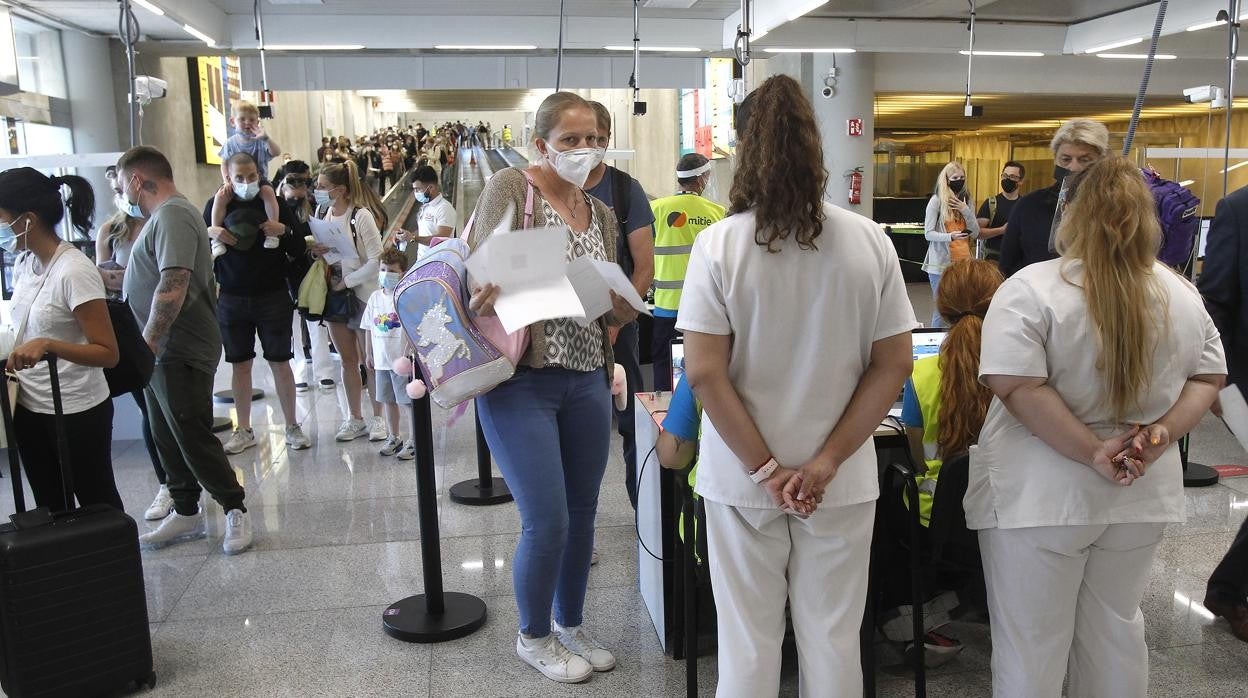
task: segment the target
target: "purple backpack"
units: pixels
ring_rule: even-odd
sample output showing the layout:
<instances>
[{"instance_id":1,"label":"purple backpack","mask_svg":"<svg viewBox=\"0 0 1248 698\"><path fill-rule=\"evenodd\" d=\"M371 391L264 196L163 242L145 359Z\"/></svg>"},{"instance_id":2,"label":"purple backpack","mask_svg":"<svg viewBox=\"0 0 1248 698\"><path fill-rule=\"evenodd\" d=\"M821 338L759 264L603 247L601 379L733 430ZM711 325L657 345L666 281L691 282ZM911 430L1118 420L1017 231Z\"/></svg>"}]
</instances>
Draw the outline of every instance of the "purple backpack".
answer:
<instances>
[{"instance_id":1,"label":"purple backpack","mask_svg":"<svg viewBox=\"0 0 1248 698\"><path fill-rule=\"evenodd\" d=\"M1143 169L1144 178L1153 195L1161 228L1162 238L1158 259L1165 264L1184 271L1188 267L1199 228L1200 219L1197 215L1201 200L1178 183L1163 178L1149 169Z\"/></svg>"},{"instance_id":2,"label":"purple backpack","mask_svg":"<svg viewBox=\"0 0 1248 698\"><path fill-rule=\"evenodd\" d=\"M395 307L403 327L416 353L431 399L441 407L449 409L485 393L513 376L515 366L477 329L471 318L464 262L470 251L462 239L450 239L439 244L408 271L395 290Z\"/></svg>"}]
</instances>

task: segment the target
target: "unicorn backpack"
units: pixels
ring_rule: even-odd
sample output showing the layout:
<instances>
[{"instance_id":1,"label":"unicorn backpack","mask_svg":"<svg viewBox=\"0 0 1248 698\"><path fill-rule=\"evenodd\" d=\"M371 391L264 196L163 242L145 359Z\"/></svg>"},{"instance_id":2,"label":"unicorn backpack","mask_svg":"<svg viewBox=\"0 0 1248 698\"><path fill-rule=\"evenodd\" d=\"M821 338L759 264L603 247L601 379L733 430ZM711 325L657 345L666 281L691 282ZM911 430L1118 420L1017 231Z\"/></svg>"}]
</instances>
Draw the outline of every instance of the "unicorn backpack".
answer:
<instances>
[{"instance_id":1,"label":"unicorn backpack","mask_svg":"<svg viewBox=\"0 0 1248 698\"><path fill-rule=\"evenodd\" d=\"M464 261L470 253L467 245L462 239L450 239L435 246L409 270L396 288L394 295L396 311L413 348L431 398L440 407L448 409L483 394L512 377L515 365L491 343L474 324L470 313Z\"/></svg>"}]
</instances>

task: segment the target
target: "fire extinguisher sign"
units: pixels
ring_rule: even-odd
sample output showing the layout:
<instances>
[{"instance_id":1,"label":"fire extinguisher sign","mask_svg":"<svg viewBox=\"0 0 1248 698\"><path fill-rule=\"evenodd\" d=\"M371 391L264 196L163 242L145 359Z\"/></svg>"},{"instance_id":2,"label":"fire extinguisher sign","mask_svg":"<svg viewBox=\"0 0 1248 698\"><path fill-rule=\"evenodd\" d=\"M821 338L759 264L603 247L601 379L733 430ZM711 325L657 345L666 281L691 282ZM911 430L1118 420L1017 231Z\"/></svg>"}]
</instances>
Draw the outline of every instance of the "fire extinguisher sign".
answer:
<instances>
[{"instance_id":1,"label":"fire extinguisher sign","mask_svg":"<svg viewBox=\"0 0 1248 698\"><path fill-rule=\"evenodd\" d=\"M864 129L864 121L860 118L852 118L847 120L847 135L849 136L858 137L863 135Z\"/></svg>"}]
</instances>

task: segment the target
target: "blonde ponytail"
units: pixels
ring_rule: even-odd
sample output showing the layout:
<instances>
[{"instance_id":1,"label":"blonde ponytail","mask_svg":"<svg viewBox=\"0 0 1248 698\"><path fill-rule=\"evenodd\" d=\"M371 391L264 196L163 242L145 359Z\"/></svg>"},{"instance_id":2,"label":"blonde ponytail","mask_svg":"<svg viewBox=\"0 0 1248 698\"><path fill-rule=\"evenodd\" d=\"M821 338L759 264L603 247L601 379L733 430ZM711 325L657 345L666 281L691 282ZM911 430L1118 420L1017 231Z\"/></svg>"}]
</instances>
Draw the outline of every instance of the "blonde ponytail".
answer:
<instances>
[{"instance_id":1,"label":"blonde ponytail","mask_svg":"<svg viewBox=\"0 0 1248 698\"><path fill-rule=\"evenodd\" d=\"M379 230L384 234L388 225L388 216L380 199L372 189L364 185L359 176L358 168L354 160L349 159L343 164L331 164L324 167L321 173L335 186L343 186L347 188L348 205L352 208L366 208L372 213Z\"/></svg>"}]
</instances>

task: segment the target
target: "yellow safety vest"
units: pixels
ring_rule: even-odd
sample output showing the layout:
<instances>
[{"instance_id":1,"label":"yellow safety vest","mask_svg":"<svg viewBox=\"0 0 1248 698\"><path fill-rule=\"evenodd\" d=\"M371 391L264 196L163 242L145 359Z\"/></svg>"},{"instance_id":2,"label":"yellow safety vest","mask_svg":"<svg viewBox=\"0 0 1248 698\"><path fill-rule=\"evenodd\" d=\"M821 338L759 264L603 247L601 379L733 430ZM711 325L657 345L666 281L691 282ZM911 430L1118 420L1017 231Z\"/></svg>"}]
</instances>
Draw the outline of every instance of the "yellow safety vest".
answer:
<instances>
[{"instance_id":1,"label":"yellow safety vest","mask_svg":"<svg viewBox=\"0 0 1248 698\"><path fill-rule=\"evenodd\" d=\"M654 286L655 290L654 299L657 308L669 311L678 311L690 254L694 240L701 231L724 218L726 214L725 208L695 193L682 193L655 200L651 204L655 220L655 236L654 251L655 263Z\"/></svg>"},{"instance_id":2,"label":"yellow safety vest","mask_svg":"<svg viewBox=\"0 0 1248 698\"><path fill-rule=\"evenodd\" d=\"M939 364L939 356L932 356L915 361L911 379L920 408L923 421L923 435L924 457L927 467L927 472L916 477L919 490L919 507L921 523L926 527L930 522L934 493L943 461L937 457L938 423L940 404L940 388L941 372Z\"/></svg>"}]
</instances>

